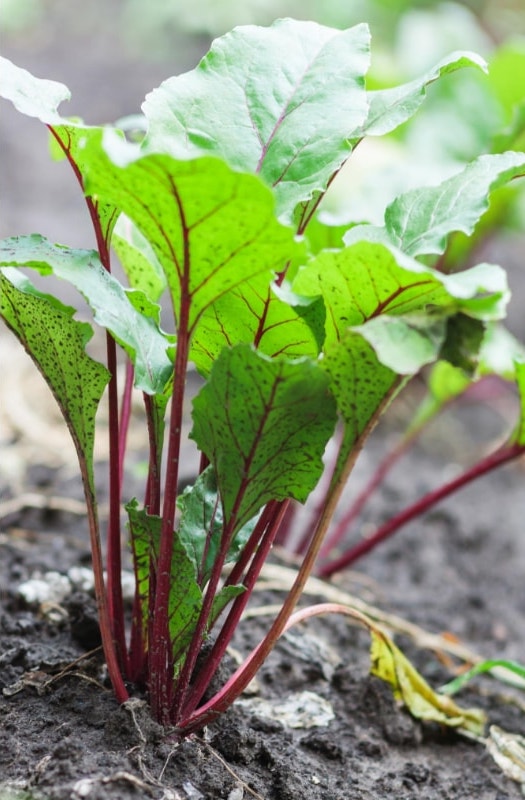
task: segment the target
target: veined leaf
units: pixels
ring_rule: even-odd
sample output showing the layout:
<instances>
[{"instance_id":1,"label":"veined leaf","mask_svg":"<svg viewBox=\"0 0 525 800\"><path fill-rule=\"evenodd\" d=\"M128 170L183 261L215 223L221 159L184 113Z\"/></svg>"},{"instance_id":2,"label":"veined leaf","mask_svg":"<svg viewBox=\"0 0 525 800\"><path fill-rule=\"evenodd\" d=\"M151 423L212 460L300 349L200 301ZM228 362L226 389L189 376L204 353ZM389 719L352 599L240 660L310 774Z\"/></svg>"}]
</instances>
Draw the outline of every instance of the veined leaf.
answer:
<instances>
[{"instance_id":1,"label":"veined leaf","mask_svg":"<svg viewBox=\"0 0 525 800\"><path fill-rule=\"evenodd\" d=\"M352 136L358 139L368 136L379 136L390 132L405 122L413 116L424 101L426 94L426 88L431 84L445 75L465 67L475 67L486 72L487 68L486 62L475 53L458 52L450 54L425 74L403 85L388 89L368 92L369 110L367 118L361 129Z\"/></svg>"},{"instance_id":2,"label":"veined leaf","mask_svg":"<svg viewBox=\"0 0 525 800\"><path fill-rule=\"evenodd\" d=\"M108 329L117 341L127 352L135 367L135 385L147 393L161 393L171 374L172 365L166 351L172 342L159 330L158 321L160 309L141 292L123 289L119 282L104 269L95 251L73 249L51 243L40 234L3 240L0 244L0 264L35 268L42 274L52 274L67 281L80 291L92 309L97 323Z\"/></svg>"},{"instance_id":3,"label":"veined leaf","mask_svg":"<svg viewBox=\"0 0 525 800\"><path fill-rule=\"evenodd\" d=\"M516 177L525 175L525 154L510 151L499 155L484 155L472 162L459 174L434 187L413 190L396 199L385 211L385 223L392 241L405 252L413 256L425 254L440 254L445 251L447 236L457 230L470 235L479 219L488 208L490 191Z\"/></svg>"},{"instance_id":4,"label":"veined leaf","mask_svg":"<svg viewBox=\"0 0 525 800\"><path fill-rule=\"evenodd\" d=\"M328 378L317 364L308 360L291 361L283 358L272 360L259 354L247 345L240 345L230 350L225 349L215 363L208 382L194 400L192 437L214 465L223 508L224 524L236 530L253 517L267 501L291 498L304 502L322 473L322 454L335 425L335 403L328 390Z\"/></svg>"},{"instance_id":5,"label":"veined leaf","mask_svg":"<svg viewBox=\"0 0 525 800\"><path fill-rule=\"evenodd\" d=\"M200 320L193 338L190 356L201 373L207 375L223 347L244 343L254 343L259 351L271 357L282 355L290 358L309 357L316 358L322 346L325 314L323 302L318 300L301 302L300 298L275 285L270 286L265 279L256 278L223 296L205 311Z\"/></svg>"},{"instance_id":6,"label":"veined leaf","mask_svg":"<svg viewBox=\"0 0 525 800\"><path fill-rule=\"evenodd\" d=\"M452 233L459 231L470 235L481 216L488 210L491 191L519 176L525 176L525 153L510 151L500 154L481 156L469 164L459 173L444 181L440 185L415 189L399 196L385 210L385 228L365 225L354 226L345 236L346 245L365 239L371 241L390 242L410 256L441 254L446 250L448 236Z\"/></svg>"},{"instance_id":7,"label":"veined leaf","mask_svg":"<svg viewBox=\"0 0 525 800\"><path fill-rule=\"evenodd\" d=\"M168 616L169 635L172 647L172 655L175 668L187 649L196 626L202 606L203 595L196 577L196 570L194 562L177 534L174 541L170 575L170 586ZM125 507L128 513L131 541L138 592L140 598L144 641L147 641L150 599L151 564L156 562L158 558L162 521L160 517L149 515L139 505L135 498ZM208 631L221 612L229 602L244 591L244 586L228 586L222 588L215 596L207 627Z\"/></svg>"},{"instance_id":8,"label":"veined leaf","mask_svg":"<svg viewBox=\"0 0 525 800\"><path fill-rule=\"evenodd\" d=\"M300 270L294 283L294 289L305 296L322 295L326 306L326 337L321 365L330 376L332 389L345 425L338 466L341 470L356 443L378 411L402 380L400 376L409 375L439 358L447 330L446 319L462 311L474 317L491 318L502 314L508 291L503 270L483 265L456 275L445 276L381 244L361 242L340 251L325 251Z\"/></svg>"},{"instance_id":9,"label":"veined leaf","mask_svg":"<svg viewBox=\"0 0 525 800\"><path fill-rule=\"evenodd\" d=\"M246 172L256 172L276 191L278 214L289 221L297 204L310 198L316 190L324 191L330 178L350 155L349 138L365 121L368 109L364 80L369 64L369 30L362 24L343 32L311 22L284 19L267 28L252 26L239 27L217 40L195 70L169 79L147 96L143 109L149 123L145 146L148 151L169 153L177 158L185 159L205 154L219 156L236 169Z\"/></svg>"},{"instance_id":10,"label":"veined leaf","mask_svg":"<svg viewBox=\"0 0 525 800\"><path fill-rule=\"evenodd\" d=\"M85 347L93 333L89 325L72 319L76 310L60 303L57 299L39 292L26 277L13 268L0 269L0 314L21 342L41 372L58 402L75 444L80 461L84 464L90 491L94 497L93 466L93 451L96 410L109 379L109 374L105 367L86 354Z\"/></svg>"},{"instance_id":11,"label":"veined leaf","mask_svg":"<svg viewBox=\"0 0 525 800\"><path fill-rule=\"evenodd\" d=\"M174 664L180 659L188 645L196 625L202 605L202 593L198 585L193 564L187 555L184 547L175 535L174 541L170 575L170 586L168 616L168 624ZM126 507L128 514L132 548L133 549L138 592L141 599L141 606L144 630L146 635L149 609L149 597L151 574L151 561L156 562L158 557L162 521L160 517L148 514L138 507L137 501L133 500Z\"/></svg>"},{"instance_id":12,"label":"veined leaf","mask_svg":"<svg viewBox=\"0 0 525 800\"><path fill-rule=\"evenodd\" d=\"M336 399L338 410L344 422L344 429L339 468L343 465L358 439L366 429L370 421L398 381L397 373L380 362L372 345L358 333L349 328L341 336L339 341L326 349L322 365L330 379L330 387Z\"/></svg>"},{"instance_id":13,"label":"veined leaf","mask_svg":"<svg viewBox=\"0 0 525 800\"><path fill-rule=\"evenodd\" d=\"M292 230L284 227L275 219L273 195L256 176L236 174L224 162L211 158L180 162L167 155L152 155L133 160L120 168L108 158L101 148L93 146L90 150L91 168L87 181L88 191L105 196L130 218L149 242L166 276L178 322L183 305L188 315L188 330L192 333L200 315L221 296L257 275L266 275L269 284L275 272L281 271L290 259L302 252L302 246L294 240Z\"/></svg>"},{"instance_id":14,"label":"veined leaf","mask_svg":"<svg viewBox=\"0 0 525 800\"><path fill-rule=\"evenodd\" d=\"M177 534L194 566L199 584L203 589L208 580L219 548L221 535L224 530L222 508L217 489L217 481L213 467L211 465L199 475L194 485L186 488L177 501L181 516ZM258 518L254 518L241 528L231 542L225 564L235 560L255 527Z\"/></svg>"},{"instance_id":15,"label":"veined leaf","mask_svg":"<svg viewBox=\"0 0 525 800\"><path fill-rule=\"evenodd\" d=\"M307 297L322 295L327 306L326 329L326 344L337 341L344 330L382 315L395 316L418 313L428 308L454 313L459 311L484 320L502 318L509 295L505 272L495 265L482 264L454 275L444 275L406 256L395 248L376 243L363 241L339 251L324 251L299 271L293 285L294 290Z\"/></svg>"}]
</instances>

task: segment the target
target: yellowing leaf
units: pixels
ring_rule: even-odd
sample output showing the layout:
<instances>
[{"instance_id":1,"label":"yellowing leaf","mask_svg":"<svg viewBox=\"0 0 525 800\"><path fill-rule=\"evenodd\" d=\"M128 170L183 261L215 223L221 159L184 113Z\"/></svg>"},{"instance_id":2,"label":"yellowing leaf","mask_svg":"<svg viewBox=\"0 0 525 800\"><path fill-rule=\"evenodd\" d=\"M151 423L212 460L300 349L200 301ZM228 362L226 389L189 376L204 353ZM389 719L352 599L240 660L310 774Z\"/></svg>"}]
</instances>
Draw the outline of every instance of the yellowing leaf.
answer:
<instances>
[{"instance_id":1,"label":"yellowing leaf","mask_svg":"<svg viewBox=\"0 0 525 800\"><path fill-rule=\"evenodd\" d=\"M450 697L436 693L385 633L377 628L371 626L371 674L377 676L391 685L396 698L402 700L412 715L417 718L440 723L447 726L465 730L478 736L483 736L486 718L481 710L460 708Z\"/></svg>"}]
</instances>

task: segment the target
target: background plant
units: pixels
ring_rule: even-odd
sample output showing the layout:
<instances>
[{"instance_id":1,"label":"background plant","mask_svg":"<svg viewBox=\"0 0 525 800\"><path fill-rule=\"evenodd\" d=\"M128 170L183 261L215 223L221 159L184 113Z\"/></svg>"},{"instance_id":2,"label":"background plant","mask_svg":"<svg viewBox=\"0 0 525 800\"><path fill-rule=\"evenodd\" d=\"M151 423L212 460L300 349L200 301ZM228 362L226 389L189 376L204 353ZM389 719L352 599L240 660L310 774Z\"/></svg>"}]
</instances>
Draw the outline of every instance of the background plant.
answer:
<instances>
[{"instance_id":1,"label":"background plant","mask_svg":"<svg viewBox=\"0 0 525 800\"><path fill-rule=\"evenodd\" d=\"M410 375L441 358L460 365L477 358L487 324L503 317L508 294L503 270L484 263L450 276L426 263L445 251L450 234L459 230L468 235L487 208L489 192L525 172L525 155L512 151L481 156L439 186L400 195L386 211L384 226L349 226L342 247L324 249L334 232L315 215L329 184L365 136L382 136L406 121L422 103L428 85L463 67L485 68L481 59L468 53L449 56L417 80L393 89L367 91L364 79L369 66L369 34L365 24L342 32L309 23L282 21L269 28L241 28L215 42L209 54L193 72L169 80L148 96L143 108L149 129L140 145L130 144L116 131L88 127L60 116L56 108L69 94L63 85L39 80L5 62L4 94L19 110L44 121L84 190L98 251L73 250L33 235L2 242L1 314L38 364L60 405L77 448L85 488L102 633L109 670L118 699L127 697L123 676L148 687L155 716L187 733L224 709L244 687L284 629L318 553L339 498L362 445L384 408ZM214 699L198 705L232 635L290 500L305 501L323 471L322 455L339 417L341 424L334 463L328 466L328 486L295 584L264 641ZM143 393L150 441L150 460L143 505L134 500L126 505L137 583L130 642L126 640L120 576L120 520L124 453L132 384ZM92 459L95 412L107 383L110 391L110 513L105 587ZM107 330L107 363L104 367L84 353L91 328L73 319L74 310L36 289L16 266L67 279L88 300L95 322ZM185 376L191 360L206 382L193 404L193 437L201 453L200 477L177 502ZM114 244L131 285L124 289L110 274L110 244ZM173 331L160 329L158 300L166 293L173 313ZM119 407L116 343L130 361ZM217 625L216 643L198 666L202 644ZM223 581L223 566L230 560L234 566ZM315 243L306 233L315 218ZM521 423L515 445L524 444ZM515 372L522 387L522 365Z\"/></svg>"}]
</instances>

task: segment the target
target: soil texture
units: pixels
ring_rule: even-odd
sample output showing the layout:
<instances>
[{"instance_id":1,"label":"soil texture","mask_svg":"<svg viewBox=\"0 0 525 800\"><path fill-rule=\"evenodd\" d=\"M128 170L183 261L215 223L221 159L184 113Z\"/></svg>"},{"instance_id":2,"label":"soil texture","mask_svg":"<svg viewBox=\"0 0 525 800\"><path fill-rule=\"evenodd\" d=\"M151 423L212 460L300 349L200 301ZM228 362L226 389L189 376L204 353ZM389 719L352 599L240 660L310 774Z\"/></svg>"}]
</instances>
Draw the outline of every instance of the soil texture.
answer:
<instances>
[{"instance_id":1,"label":"soil texture","mask_svg":"<svg viewBox=\"0 0 525 800\"><path fill-rule=\"evenodd\" d=\"M101 657L93 598L89 584L89 553L81 490L72 459L51 416L42 413L42 431L57 434L48 447L17 430L16 421L45 410L41 392L31 389L32 372L30 363L16 377L21 393L13 407L3 403L0 454L1 525L0 666L0 797L42 800L130 800L136 798L199 800L263 798L267 800L376 800L389 797L398 800L499 800L522 797L520 785L504 774L481 743L467 740L450 729L414 720L394 699L389 686L369 674L369 633L336 615L313 619L285 634L245 696L217 722L179 745L151 720L140 696L118 708L109 687ZM525 541L523 537L523 466L516 463L494 474L396 535L359 564L359 572L347 572L326 586L313 583L303 604L332 600L336 591L372 605L404 651L435 688L449 679L454 649L468 649L485 656L525 660ZM394 470L367 509L361 525L376 524L491 444L491 424L497 430L494 414L480 409L468 415L470 431L460 410L443 430L439 427ZM240 626L224 674L255 645L270 623L272 608L281 601L294 569L286 555L276 553L264 574L247 619ZM525 694L494 680L479 678L458 697L461 705L485 708L491 724L525 736ZM376 435L358 465L352 490L356 492L395 432L387 428ZM445 635L436 652L425 647L425 632ZM48 595L43 596L35 579L48 583ZM104 463L99 463L99 484L105 486Z\"/></svg>"}]
</instances>

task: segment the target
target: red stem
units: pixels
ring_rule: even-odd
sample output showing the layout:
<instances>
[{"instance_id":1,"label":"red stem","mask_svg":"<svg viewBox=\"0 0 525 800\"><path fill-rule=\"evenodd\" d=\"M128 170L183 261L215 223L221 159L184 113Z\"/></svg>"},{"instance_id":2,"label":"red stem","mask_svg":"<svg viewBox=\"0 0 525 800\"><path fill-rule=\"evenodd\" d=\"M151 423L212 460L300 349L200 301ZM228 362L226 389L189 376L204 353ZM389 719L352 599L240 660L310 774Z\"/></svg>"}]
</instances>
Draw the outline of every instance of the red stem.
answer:
<instances>
[{"instance_id":1,"label":"red stem","mask_svg":"<svg viewBox=\"0 0 525 800\"><path fill-rule=\"evenodd\" d=\"M148 476L146 488L144 506L148 514L160 516L161 494L161 453L158 446L155 417L155 411L151 397L144 392L143 397L147 423L149 447L149 455Z\"/></svg>"},{"instance_id":2,"label":"red stem","mask_svg":"<svg viewBox=\"0 0 525 800\"><path fill-rule=\"evenodd\" d=\"M525 445L513 444L498 449L456 478L436 490L429 492L422 498L408 507L388 521L377 530L375 534L354 546L339 558L321 567L316 573L321 577L326 578L347 567L392 535L400 528L408 522L426 512L443 499L469 483L525 453Z\"/></svg>"},{"instance_id":3,"label":"red stem","mask_svg":"<svg viewBox=\"0 0 525 800\"><path fill-rule=\"evenodd\" d=\"M115 645L111 621L108 610L107 597L107 592L104 585L102 551L101 547L99 526L95 499L90 488L90 478L81 448L77 447L86 501L88 522L90 535L91 553L94 576L94 587L103 649L109 675L117 701L121 703L127 700L129 696L124 683Z\"/></svg>"},{"instance_id":4,"label":"red stem","mask_svg":"<svg viewBox=\"0 0 525 800\"><path fill-rule=\"evenodd\" d=\"M185 300L181 305L176 355L174 369L174 384L170 425L160 547L156 575L156 590L152 623L150 627L150 681L151 703L154 716L162 724L168 724L171 701L172 681L172 658L168 619L169 598L171 586L171 568L174 537L174 526L176 507L185 381L188 356L188 322L189 300Z\"/></svg>"},{"instance_id":5,"label":"red stem","mask_svg":"<svg viewBox=\"0 0 525 800\"><path fill-rule=\"evenodd\" d=\"M383 481L386 475L394 465L408 449L420 432L420 428L412 430L409 435L403 437L396 447L389 452L372 476L370 480L359 494L348 510L340 519L332 532L326 539L320 552L320 559L327 558L332 550L337 547L361 512L368 500L375 490Z\"/></svg>"},{"instance_id":6,"label":"red stem","mask_svg":"<svg viewBox=\"0 0 525 800\"><path fill-rule=\"evenodd\" d=\"M119 464L120 486L122 492L124 466L124 461L127 444L127 437L129 429L131 416L132 395L134 382L134 367L129 359L126 363L126 372L125 383L120 412L119 447Z\"/></svg>"},{"instance_id":7,"label":"red stem","mask_svg":"<svg viewBox=\"0 0 525 800\"><path fill-rule=\"evenodd\" d=\"M316 529L293 584L278 614L265 637L236 671L222 689L206 703L180 722L179 731L186 735L199 729L210 722L227 709L242 692L253 678L283 632L308 579L312 571L325 534L347 480L359 453L360 446L356 446L337 476L326 499L326 504L317 524Z\"/></svg>"},{"instance_id":8,"label":"red stem","mask_svg":"<svg viewBox=\"0 0 525 800\"><path fill-rule=\"evenodd\" d=\"M243 583L246 590L235 599L222 628L196 679L193 683L180 715L186 717L192 714L210 682L210 678L214 675L235 632L272 545L289 501L279 503L272 501L267 505L268 515L263 514L259 523L265 518L265 522L261 526L262 534L258 524L254 530L245 550L242 555L248 550L251 558L256 548L255 555ZM233 570L225 585L234 585L239 582ZM237 574L239 566L238 561L234 568Z\"/></svg>"},{"instance_id":9,"label":"red stem","mask_svg":"<svg viewBox=\"0 0 525 800\"><path fill-rule=\"evenodd\" d=\"M107 367L111 375L108 387L109 425L109 510L107 551L107 593L108 611L121 669L127 671L127 659L121 579L121 542L120 519L121 483L118 394L116 343L106 331ZM96 201L92 197L84 196L95 234L99 256L103 266L110 274L111 270L109 244L109 236L112 226L109 220L103 232ZM71 142L63 141L53 127L47 126L63 151L84 194L84 182L82 174L71 153Z\"/></svg>"},{"instance_id":10,"label":"red stem","mask_svg":"<svg viewBox=\"0 0 525 800\"><path fill-rule=\"evenodd\" d=\"M181 710L186 702L186 697L191 678L202 646L202 642L208 625L221 574L234 531L235 515L233 515L230 524L223 530L221 542L204 596L202 605L199 615L185 658L184 663L177 681L175 694L170 713L170 721L180 719Z\"/></svg>"},{"instance_id":11,"label":"red stem","mask_svg":"<svg viewBox=\"0 0 525 800\"><path fill-rule=\"evenodd\" d=\"M251 535L245 545L242 552L234 564L226 581L226 585L237 585L241 579L243 574L255 552L261 539L281 505L276 501L270 501L265 507ZM290 501L282 501L287 507Z\"/></svg>"}]
</instances>

